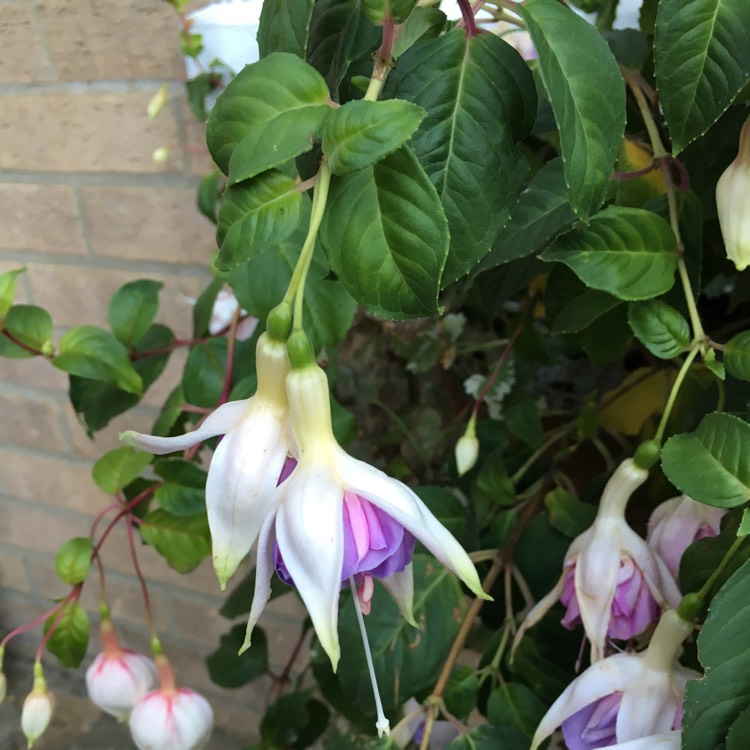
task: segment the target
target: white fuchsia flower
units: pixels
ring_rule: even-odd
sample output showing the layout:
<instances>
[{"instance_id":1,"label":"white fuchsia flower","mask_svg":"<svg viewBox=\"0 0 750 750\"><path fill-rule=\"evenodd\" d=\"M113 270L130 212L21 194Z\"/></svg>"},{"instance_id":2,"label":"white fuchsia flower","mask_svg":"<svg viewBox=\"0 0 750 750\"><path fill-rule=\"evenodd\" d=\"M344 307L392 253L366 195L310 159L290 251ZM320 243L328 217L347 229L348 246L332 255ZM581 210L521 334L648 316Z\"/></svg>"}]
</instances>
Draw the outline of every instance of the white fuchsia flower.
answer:
<instances>
[{"instance_id":1,"label":"white fuchsia flower","mask_svg":"<svg viewBox=\"0 0 750 750\"><path fill-rule=\"evenodd\" d=\"M207 331L212 335L216 335L228 329L240 306L234 293L229 287L224 287L218 293L213 305ZM240 309L240 314L244 317L239 321L235 333L236 341L244 341L252 337L259 323L258 319L248 315L246 310Z\"/></svg>"},{"instance_id":2,"label":"white fuchsia flower","mask_svg":"<svg viewBox=\"0 0 750 750\"><path fill-rule=\"evenodd\" d=\"M27 740L28 748L32 748L37 739L43 735L49 725L52 717L54 705L53 697L48 690L41 663L37 661L34 666L34 682L32 691L26 697L23 704L21 718L22 731Z\"/></svg>"},{"instance_id":3,"label":"white fuchsia flower","mask_svg":"<svg viewBox=\"0 0 750 750\"><path fill-rule=\"evenodd\" d=\"M713 507L700 503L685 495L682 495L663 502L655 508L648 522L647 541L664 562L675 579L678 579L680 560L688 546L698 540L717 536L720 531L721 521L727 509Z\"/></svg>"},{"instance_id":4,"label":"white fuchsia flower","mask_svg":"<svg viewBox=\"0 0 750 750\"><path fill-rule=\"evenodd\" d=\"M670 750L679 748L683 698L687 680L700 677L697 672L682 667L676 659L682 643L693 631L693 624L680 618L674 609L662 614L649 646L644 652L615 654L593 664L569 685L542 719L533 737L531 750L536 750L557 727L561 727L566 747L570 750L592 750L605 747L623 750Z\"/></svg>"},{"instance_id":5,"label":"white fuchsia flower","mask_svg":"<svg viewBox=\"0 0 750 750\"><path fill-rule=\"evenodd\" d=\"M630 459L626 459L615 471L604 489L595 523L572 542L565 557L562 575L555 587L528 614L516 637L516 646L526 629L537 623L558 599L567 607L562 623L565 627L572 628L581 622L591 645L591 661L595 662L604 657L607 638L627 640L643 632L657 619L664 606L677 606L680 600L679 591L665 564L646 542L631 529L625 520L624 511L630 496L647 479L648 471L640 468Z\"/></svg>"},{"instance_id":6,"label":"white fuchsia flower","mask_svg":"<svg viewBox=\"0 0 750 750\"><path fill-rule=\"evenodd\" d=\"M480 445L476 433L476 417L473 413L464 433L457 442L455 448L455 458L458 475L462 476L472 469L475 465L478 458Z\"/></svg>"},{"instance_id":7,"label":"white fuchsia flower","mask_svg":"<svg viewBox=\"0 0 750 750\"><path fill-rule=\"evenodd\" d=\"M144 655L121 647L111 621L104 619L101 624L101 637L103 645L103 652L98 654L86 672L86 684L90 700L103 711L122 721L126 720L136 703L152 689L156 680L156 669L151 659Z\"/></svg>"},{"instance_id":8,"label":"white fuchsia flower","mask_svg":"<svg viewBox=\"0 0 750 750\"><path fill-rule=\"evenodd\" d=\"M213 564L223 589L253 545L263 521L275 506L274 490L282 473L286 459L291 451L288 429L288 405L284 381L289 369L285 344L265 333L259 337L256 350L257 392L249 399L228 402L219 407L194 431L175 437L159 437L128 431L120 434L120 439L137 448L157 454L163 454L186 449L214 436L224 435L212 457L206 488L206 505L213 546Z\"/></svg>"}]
</instances>

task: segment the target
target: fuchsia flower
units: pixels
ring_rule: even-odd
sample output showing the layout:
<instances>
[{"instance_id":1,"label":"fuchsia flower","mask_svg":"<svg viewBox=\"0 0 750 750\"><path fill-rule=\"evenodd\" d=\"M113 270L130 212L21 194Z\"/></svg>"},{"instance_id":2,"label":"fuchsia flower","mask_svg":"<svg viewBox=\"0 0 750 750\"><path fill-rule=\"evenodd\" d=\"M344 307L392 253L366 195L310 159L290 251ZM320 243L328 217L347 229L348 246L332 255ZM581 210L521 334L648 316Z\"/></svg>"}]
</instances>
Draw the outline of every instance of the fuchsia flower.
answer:
<instances>
[{"instance_id":1,"label":"fuchsia flower","mask_svg":"<svg viewBox=\"0 0 750 750\"><path fill-rule=\"evenodd\" d=\"M681 495L661 503L653 512L648 523L647 541L664 562L675 579L678 579L680 560L687 547L696 540L717 536L720 530L721 521L727 509L713 507L700 503L685 495Z\"/></svg>"},{"instance_id":2,"label":"fuchsia flower","mask_svg":"<svg viewBox=\"0 0 750 750\"><path fill-rule=\"evenodd\" d=\"M209 334L216 335L227 329L230 325L239 307L239 303L233 291L229 287L224 287L219 292L214 302L208 327ZM257 318L247 315L247 311L243 309L239 312L245 316L237 325L235 335L236 341L245 341L253 335L259 322Z\"/></svg>"},{"instance_id":3,"label":"fuchsia flower","mask_svg":"<svg viewBox=\"0 0 750 750\"><path fill-rule=\"evenodd\" d=\"M86 672L86 684L90 700L103 711L122 721L126 720L135 705L154 685L156 678L156 669L151 659L132 650L121 648L114 629L110 621L105 619L101 622L101 636L104 649L94 660Z\"/></svg>"},{"instance_id":4,"label":"fuchsia flower","mask_svg":"<svg viewBox=\"0 0 750 750\"><path fill-rule=\"evenodd\" d=\"M540 620L559 598L567 609L561 624L571 629L581 622L591 645L591 659L593 663L603 658L607 638L627 640L641 633L656 620L663 606L677 606L681 596L664 562L628 525L623 515L631 494L647 479L648 472L636 466L631 459L626 459L615 471L604 489L596 519L593 525L574 540L566 555L562 575L555 587L528 614L516 637L516 646L526 629Z\"/></svg>"},{"instance_id":5,"label":"fuchsia flower","mask_svg":"<svg viewBox=\"0 0 750 750\"><path fill-rule=\"evenodd\" d=\"M120 434L120 439L137 448L157 454L163 454L186 449L214 436L224 435L212 458L206 488L206 506L212 539L214 567L223 589L256 540L261 524L274 506L274 492L288 455L292 450L288 433L288 406L285 388L285 380L289 367L285 344L264 333L259 338L256 350L257 393L248 399L225 403L213 412L196 430L180 436L164 438L128 431Z\"/></svg>"},{"instance_id":6,"label":"fuchsia flower","mask_svg":"<svg viewBox=\"0 0 750 750\"><path fill-rule=\"evenodd\" d=\"M615 654L593 664L568 686L542 719L533 737L531 750L535 750L557 727L561 725L566 747L570 750L592 750L606 747L621 750L679 750L684 690L688 679L701 677L697 672L682 667L676 660L683 641L693 631L693 624L681 619L675 610L669 610L662 615L649 646L644 652Z\"/></svg>"}]
</instances>

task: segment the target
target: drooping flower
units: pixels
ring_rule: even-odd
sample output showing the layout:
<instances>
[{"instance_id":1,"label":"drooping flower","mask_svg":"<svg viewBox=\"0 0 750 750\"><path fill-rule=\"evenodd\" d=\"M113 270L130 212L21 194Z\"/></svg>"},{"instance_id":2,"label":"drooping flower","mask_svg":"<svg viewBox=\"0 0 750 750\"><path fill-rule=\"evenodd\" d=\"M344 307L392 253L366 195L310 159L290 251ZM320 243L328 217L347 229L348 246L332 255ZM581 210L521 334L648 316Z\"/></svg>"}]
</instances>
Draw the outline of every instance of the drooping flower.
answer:
<instances>
[{"instance_id":1,"label":"drooping flower","mask_svg":"<svg viewBox=\"0 0 750 750\"><path fill-rule=\"evenodd\" d=\"M562 575L555 587L528 614L516 637L516 646L526 629L537 623L558 599L567 607L562 623L565 627L572 628L581 622L591 645L591 661L595 662L604 657L606 638L627 640L641 633L657 619L664 606L677 606L681 596L664 562L628 525L623 514L631 494L647 479L648 471L640 468L630 459L626 459L615 471L604 489L595 523L572 542L566 555Z\"/></svg>"},{"instance_id":2,"label":"drooping flower","mask_svg":"<svg viewBox=\"0 0 750 750\"><path fill-rule=\"evenodd\" d=\"M570 750L590 750L614 747L623 750L678 749L685 685L689 679L700 677L698 673L682 667L676 659L682 643L693 630L693 624L681 619L675 610L668 610L661 617L648 648L640 653L619 653L596 662L570 684L542 719L533 737L531 750L535 750L557 727L561 725L566 747Z\"/></svg>"},{"instance_id":3,"label":"drooping flower","mask_svg":"<svg viewBox=\"0 0 750 750\"><path fill-rule=\"evenodd\" d=\"M329 394L326 375L315 363L311 353L304 366L293 368L286 380L292 426L299 453L299 462L291 476L279 486L277 510L267 517L259 535L255 593L250 614L245 648L249 646L252 630L269 598L271 576L280 557L282 575L293 581L308 610L320 642L335 669L340 656L337 627L339 594L345 574L368 576L383 574L382 581L407 619L412 620L413 581L411 564L405 564L413 548L408 535L415 537L478 596L486 598L474 567L465 551L410 488L373 467L348 455L337 443L332 430Z\"/></svg>"},{"instance_id":4,"label":"drooping flower","mask_svg":"<svg viewBox=\"0 0 750 750\"><path fill-rule=\"evenodd\" d=\"M685 495L681 495L661 503L653 512L648 523L647 541L665 563L675 579L678 577L680 561L687 547L696 540L717 536L720 530L721 521L727 509L713 507L700 503Z\"/></svg>"},{"instance_id":5,"label":"drooping flower","mask_svg":"<svg viewBox=\"0 0 750 750\"><path fill-rule=\"evenodd\" d=\"M21 717L22 730L27 741L30 750L36 741L46 730L52 718L54 703L53 698L48 690L41 663L37 661L34 666L34 682L32 691L28 694L24 701Z\"/></svg>"},{"instance_id":6,"label":"drooping flower","mask_svg":"<svg viewBox=\"0 0 750 750\"><path fill-rule=\"evenodd\" d=\"M234 293L229 287L224 287L218 293L213 305L208 326L209 334L217 335L229 327L240 306ZM244 341L252 337L259 323L258 319L247 315L247 311L241 309L240 314L244 316L238 323L235 333L236 341Z\"/></svg>"},{"instance_id":7,"label":"drooping flower","mask_svg":"<svg viewBox=\"0 0 750 750\"><path fill-rule=\"evenodd\" d=\"M130 715L129 726L132 737L139 750L203 750L209 741L213 726L213 712L209 703L198 693L189 689L176 687L171 667L163 656L157 656L156 661L161 681L160 688L149 693L138 702Z\"/></svg>"},{"instance_id":8,"label":"drooping flower","mask_svg":"<svg viewBox=\"0 0 750 750\"><path fill-rule=\"evenodd\" d=\"M103 711L122 721L126 720L133 708L153 687L156 677L156 669L151 659L144 655L121 647L111 622L107 619L103 619L101 625L101 637L104 651L96 657L86 672L86 684L90 700Z\"/></svg>"},{"instance_id":9,"label":"drooping flower","mask_svg":"<svg viewBox=\"0 0 750 750\"><path fill-rule=\"evenodd\" d=\"M180 436L164 438L129 431L121 433L120 439L133 446L158 455L188 448L217 435L224 435L212 458L206 488L206 505L213 546L213 564L223 589L254 543L262 523L275 504L273 493L291 449L288 431L288 405L284 381L289 369L285 344L265 333L259 337L256 350L257 393L249 399L228 402L217 409L195 430Z\"/></svg>"}]
</instances>

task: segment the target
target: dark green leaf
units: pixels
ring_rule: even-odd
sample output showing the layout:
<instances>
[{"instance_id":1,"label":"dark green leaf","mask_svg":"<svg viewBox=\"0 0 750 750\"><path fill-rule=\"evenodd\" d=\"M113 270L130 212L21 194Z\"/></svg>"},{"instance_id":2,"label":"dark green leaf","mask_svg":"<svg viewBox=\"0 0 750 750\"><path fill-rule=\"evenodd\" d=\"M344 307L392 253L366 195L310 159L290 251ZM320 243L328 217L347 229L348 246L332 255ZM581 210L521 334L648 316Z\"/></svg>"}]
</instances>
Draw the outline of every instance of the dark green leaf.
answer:
<instances>
[{"instance_id":1,"label":"dark green leaf","mask_svg":"<svg viewBox=\"0 0 750 750\"><path fill-rule=\"evenodd\" d=\"M51 346L50 340L53 334L54 327L52 319L48 312L42 308L34 305L19 304L11 307L8 311L3 325L0 320L0 325L17 340L34 350L41 352L45 345ZM17 359L21 359L35 356L35 354L19 346L6 337L0 334L0 356Z\"/></svg>"},{"instance_id":2,"label":"dark green leaf","mask_svg":"<svg viewBox=\"0 0 750 750\"><path fill-rule=\"evenodd\" d=\"M227 87L218 99L208 119L206 135L207 143L215 162L228 177L230 185L249 178L280 165L312 148L311 134L319 133L330 110L328 89L321 75L297 56L286 52L274 52L261 60L245 67Z\"/></svg>"},{"instance_id":3,"label":"dark green leaf","mask_svg":"<svg viewBox=\"0 0 750 750\"><path fill-rule=\"evenodd\" d=\"M275 170L270 170L247 182L227 188L223 195L217 233L217 240L220 246L220 252L215 266L221 270L228 270L246 261L283 240L295 230L300 219L301 194L294 180Z\"/></svg>"},{"instance_id":4,"label":"dark green leaf","mask_svg":"<svg viewBox=\"0 0 750 750\"><path fill-rule=\"evenodd\" d=\"M182 517L171 514L161 509L155 509L146 515L139 527L143 540L154 547L158 553L162 555L173 569L180 573L188 573L195 569L206 556L210 555L211 543L207 517L203 514Z\"/></svg>"},{"instance_id":5,"label":"dark green leaf","mask_svg":"<svg viewBox=\"0 0 750 750\"><path fill-rule=\"evenodd\" d=\"M72 586L82 583L87 578L91 565L91 557L93 546L91 538L87 537L75 537L64 543L56 555L55 564L55 570L59 578Z\"/></svg>"},{"instance_id":6,"label":"dark green leaf","mask_svg":"<svg viewBox=\"0 0 750 750\"><path fill-rule=\"evenodd\" d=\"M273 748L291 748L295 750L310 747L327 727L329 716L328 709L318 700L311 697L311 690L292 693L282 697L269 707L261 722L260 731L266 747Z\"/></svg>"},{"instance_id":7,"label":"dark green leaf","mask_svg":"<svg viewBox=\"0 0 750 750\"><path fill-rule=\"evenodd\" d=\"M321 228L321 239L334 272L350 294L374 314L395 319L425 316L437 312L437 297L448 245L448 227L436 192L413 153L405 146L371 167L332 182L328 205Z\"/></svg>"},{"instance_id":8,"label":"dark green leaf","mask_svg":"<svg viewBox=\"0 0 750 750\"><path fill-rule=\"evenodd\" d=\"M458 738L448 745L447 750L500 750L528 750L528 739L511 727L498 727L486 724L476 728Z\"/></svg>"},{"instance_id":9,"label":"dark green leaf","mask_svg":"<svg viewBox=\"0 0 750 750\"><path fill-rule=\"evenodd\" d=\"M374 25L382 25L385 20L389 19L398 24L402 24L412 11L416 4L416 0L361 0L363 8L369 19Z\"/></svg>"},{"instance_id":10,"label":"dark green leaf","mask_svg":"<svg viewBox=\"0 0 750 750\"><path fill-rule=\"evenodd\" d=\"M197 301L193 309L193 334L195 338L201 338L207 335L214 304L218 295L225 283L222 278L215 278L210 283L203 291Z\"/></svg>"},{"instance_id":11,"label":"dark green leaf","mask_svg":"<svg viewBox=\"0 0 750 750\"><path fill-rule=\"evenodd\" d=\"M239 624L227 633L221 636L219 648L206 657L206 663L211 680L220 687L233 689L238 688L266 674L268 667L268 648L264 629L256 627L253 631L252 647L241 655L237 654L245 641L246 624Z\"/></svg>"},{"instance_id":12,"label":"dark green leaf","mask_svg":"<svg viewBox=\"0 0 750 750\"><path fill-rule=\"evenodd\" d=\"M213 408L216 404L224 386L226 363L227 340L223 338L212 338L210 340L192 347L183 373L182 385L185 400L192 405Z\"/></svg>"},{"instance_id":13,"label":"dark green leaf","mask_svg":"<svg viewBox=\"0 0 750 750\"><path fill-rule=\"evenodd\" d=\"M488 702L487 715L490 722L496 726L509 727L517 730L530 740L547 709L546 704L528 687L519 683L510 682L499 685L491 694Z\"/></svg>"},{"instance_id":14,"label":"dark green leaf","mask_svg":"<svg viewBox=\"0 0 750 750\"><path fill-rule=\"evenodd\" d=\"M411 137L426 114L423 109L409 102L400 100L374 101L357 100L349 102L334 111L328 118L323 131L322 144L323 153L328 157L328 164L333 174L346 174L372 165L405 144Z\"/></svg>"},{"instance_id":15,"label":"dark green leaf","mask_svg":"<svg viewBox=\"0 0 750 750\"><path fill-rule=\"evenodd\" d=\"M213 88L212 76L207 71L199 74L194 78L187 81L186 84L187 100L192 112L199 121L205 122L207 116L206 105L206 98Z\"/></svg>"},{"instance_id":16,"label":"dark green leaf","mask_svg":"<svg viewBox=\"0 0 750 750\"><path fill-rule=\"evenodd\" d=\"M736 378L743 380L750 380L750 331L743 331L730 339L727 343L723 355L723 362L729 374Z\"/></svg>"},{"instance_id":17,"label":"dark green leaf","mask_svg":"<svg viewBox=\"0 0 750 750\"><path fill-rule=\"evenodd\" d=\"M253 568L232 590L219 611L222 616L229 619L248 614L250 610L255 588L255 568ZM270 600L294 590L283 583L277 576L273 576L271 582L271 589Z\"/></svg>"},{"instance_id":18,"label":"dark green leaf","mask_svg":"<svg viewBox=\"0 0 750 750\"><path fill-rule=\"evenodd\" d=\"M152 434L158 436L168 436L171 430L181 415L185 401L182 385L178 385L171 392L163 406L159 416L156 420L152 429Z\"/></svg>"},{"instance_id":19,"label":"dark green leaf","mask_svg":"<svg viewBox=\"0 0 750 750\"><path fill-rule=\"evenodd\" d=\"M303 59L305 58L308 33L315 0L267 0L262 7L258 29L257 39L260 57L265 57L274 52L286 52L294 54Z\"/></svg>"},{"instance_id":20,"label":"dark green leaf","mask_svg":"<svg viewBox=\"0 0 750 750\"><path fill-rule=\"evenodd\" d=\"M125 284L113 296L109 305L108 318L112 331L117 340L128 347L137 344L153 322L159 307L159 292L164 285L160 282L143 279Z\"/></svg>"},{"instance_id":21,"label":"dark green leaf","mask_svg":"<svg viewBox=\"0 0 750 750\"><path fill-rule=\"evenodd\" d=\"M630 327L635 335L648 350L657 357L664 359L671 359L687 349L690 345L690 331L688 323L680 313L670 306L658 300L650 300L645 302L630 303L628 310L628 320Z\"/></svg>"},{"instance_id":22,"label":"dark green leaf","mask_svg":"<svg viewBox=\"0 0 750 750\"><path fill-rule=\"evenodd\" d=\"M87 652L90 628L88 615L78 602L73 601L64 606L62 615L58 618L56 614L51 615L45 623L44 632L48 633L54 622L58 622L54 632L50 637L47 643L47 650L58 658L62 666L69 668L78 668Z\"/></svg>"},{"instance_id":23,"label":"dark green leaf","mask_svg":"<svg viewBox=\"0 0 750 750\"><path fill-rule=\"evenodd\" d=\"M194 487L188 487L178 484L167 482L158 488L154 495L154 500L159 504L161 508L176 516L192 516L197 514L206 513L205 490Z\"/></svg>"},{"instance_id":24,"label":"dark green leaf","mask_svg":"<svg viewBox=\"0 0 750 750\"><path fill-rule=\"evenodd\" d=\"M450 676L444 692L444 697L448 711L455 716L459 718L465 717L476 707L480 685L478 676L473 668L466 666L455 668Z\"/></svg>"},{"instance_id":25,"label":"dark green leaf","mask_svg":"<svg viewBox=\"0 0 750 750\"><path fill-rule=\"evenodd\" d=\"M464 505L458 497L448 490L442 487L432 486L422 486L413 488L434 515L459 541L465 548L470 549L475 547L477 543L477 535L476 524L468 509Z\"/></svg>"},{"instance_id":26,"label":"dark green leaf","mask_svg":"<svg viewBox=\"0 0 750 750\"><path fill-rule=\"evenodd\" d=\"M520 193L528 166L516 144L530 132L536 115L536 90L528 66L513 48L493 33L468 37L464 29L455 29L441 37L421 42L402 55L395 73L395 95L421 105L429 113L412 140L412 146L436 189L448 220L451 244L443 280L443 287L466 274L489 252Z\"/></svg>"},{"instance_id":27,"label":"dark green leaf","mask_svg":"<svg viewBox=\"0 0 750 750\"><path fill-rule=\"evenodd\" d=\"M531 447L536 448L540 446L543 440L543 429L537 405L533 397L529 396L524 396L507 407L504 411L504 421L510 432Z\"/></svg>"},{"instance_id":28,"label":"dark green leaf","mask_svg":"<svg viewBox=\"0 0 750 750\"><path fill-rule=\"evenodd\" d=\"M608 293L594 289L586 289L582 294L570 300L560 311L556 317L552 329L553 333L576 333L584 330L603 315L622 303L617 298Z\"/></svg>"},{"instance_id":29,"label":"dark green leaf","mask_svg":"<svg viewBox=\"0 0 750 750\"><path fill-rule=\"evenodd\" d=\"M220 172L216 171L204 176L201 180L198 190L196 199L198 208L201 213L214 224L218 224L218 210L219 198L222 191L221 176Z\"/></svg>"},{"instance_id":30,"label":"dark green leaf","mask_svg":"<svg viewBox=\"0 0 750 750\"><path fill-rule=\"evenodd\" d=\"M666 443L662 451L662 467L667 477L680 491L701 502L717 507L729 508L744 504L750 496L750 463L746 460L750 452L750 424L725 412L706 415L694 432L673 436Z\"/></svg>"},{"instance_id":31,"label":"dark green leaf","mask_svg":"<svg viewBox=\"0 0 750 750\"><path fill-rule=\"evenodd\" d=\"M677 260L674 251L675 241L670 225L654 213L640 209L611 206L592 217L589 226L574 229L557 238L544 253L544 260L566 263L588 287L607 292L623 300L649 299L665 292L673 286Z\"/></svg>"},{"instance_id":32,"label":"dark green leaf","mask_svg":"<svg viewBox=\"0 0 750 750\"><path fill-rule=\"evenodd\" d=\"M693 0L687 3L683 0L660 0L656 22L654 46L655 70L661 103L673 141L673 153L678 154L692 141L705 132L729 106L742 88L750 79L750 46L747 42L750 25L750 4L745 0Z\"/></svg>"},{"instance_id":33,"label":"dark green leaf","mask_svg":"<svg viewBox=\"0 0 750 750\"><path fill-rule=\"evenodd\" d=\"M197 464L178 458L160 458L155 461L153 468L155 474L163 479L167 482L175 483L183 486L201 489L205 489L207 478L207 472Z\"/></svg>"},{"instance_id":34,"label":"dark green leaf","mask_svg":"<svg viewBox=\"0 0 750 750\"><path fill-rule=\"evenodd\" d=\"M445 13L437 8L417 6L411 13L403 26L399 35L394 43L392 52L394 59L398 58L419 40L437 37L443 29L447 19Z\"/></svg>"}]
</instances>

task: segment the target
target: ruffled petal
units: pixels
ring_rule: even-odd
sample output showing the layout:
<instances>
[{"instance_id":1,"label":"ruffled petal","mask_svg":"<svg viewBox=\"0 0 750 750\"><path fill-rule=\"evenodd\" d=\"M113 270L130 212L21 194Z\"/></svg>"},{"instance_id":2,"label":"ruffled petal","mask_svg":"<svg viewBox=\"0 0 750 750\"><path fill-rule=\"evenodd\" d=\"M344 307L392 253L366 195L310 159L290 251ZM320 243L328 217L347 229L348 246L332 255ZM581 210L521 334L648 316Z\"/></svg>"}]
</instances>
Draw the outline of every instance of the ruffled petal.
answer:
<instances>
[{"instance_id":1,"label":"ruffled petal","mask_svg":"<svg viewBox=\"0 0 750 750\"><path fill-rule=\"evenodd\" d=\"M212 540L214 567L222 589L250 550L267 515L273 510L276 500L275 489L287 456L287 447L284 440L285 424L271 409L256 408L250 410L247 417L219 444L212 458L206 486L206 506Z\"/></svg>"},{"instance_id":2,"label":"ruffled petal","mask_svg":"<svg viewBox=\"0 0 750 750\"><path fill-rule=\"evenodd\" d=\"M259 619L261 614L269 599L271 591L271 581L274 570L272 552L275 540L275 515L268 515L260 531L258 539L254 594L246 630L245 640L239 652L241 654L250 647L252 632Z\"/></svg>"},{"instance_id":3,"label":"ruffled petal","mask_svg":"<svg viewBox=\"0 0 750 750\"><path fill-rule=\"evenodd\" d=\"M318 638L336 670L340 654L337 626L338 622L338 607L343 561L343 499L344 489L335 473L319 463L306 463L303 458L290 478L280 487L283 497L277 514L276 529L278 546L285 565L309 613Z\"/></svg>"},{"instance_id":4,"label":"ruffled petal","mask_svg":"<svg viewBox=\"0 0 750 750\"><path fill-rule=\"evenodd\" d=\"M407 622L415 627L419 627L414 617L413 610L413 596L414 592L413 575L413 567L410 562L402 571L394 573L388 577L380 579L383 585L394 600L398 607L402 615Z\"/></svg>"},{"instance_id":5,"label":"ruffled petal","mask_svg":"<svg viewBox=\"0 0 750 750\"><path fill-rule=\"evenodd\" d=\"M342 452L339 457L339 472L347 489L356 493L387 513L424 544L427 549L444 565L457 575L477 597L491 599L483 590L476 570L468 555L452 534L439 522L423 502L410 488L379 470Z\"/></svg>"},{"instance_id":6,"label":"ruffled petal","mask_svg":"<svg viewBox=\"0 0 750 750\"><path fill-rule=\"evenodd\" d=\"M207 417L198 429L175 437L160 437L136 432L129 430L119 434L119 439L127 444L144 451L159 455L165 454L186 449L212 437L228 433L242 420L247 411L252 399L246 399L237 401L230 401L220 406L211 414Z\"/></svg>"}]
</instances>

